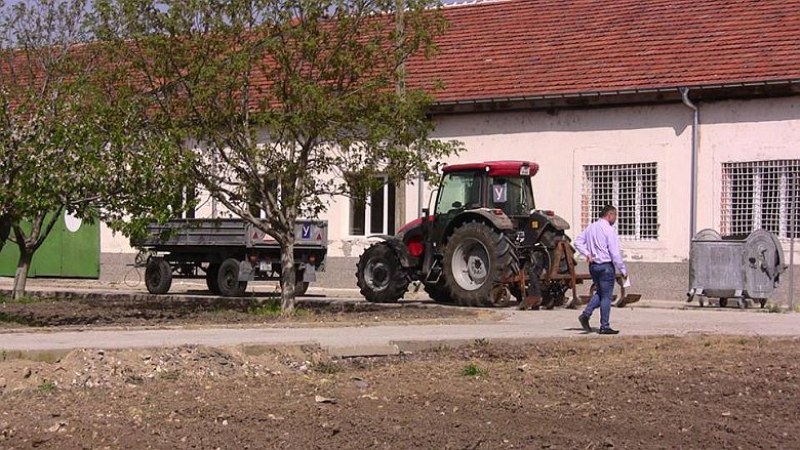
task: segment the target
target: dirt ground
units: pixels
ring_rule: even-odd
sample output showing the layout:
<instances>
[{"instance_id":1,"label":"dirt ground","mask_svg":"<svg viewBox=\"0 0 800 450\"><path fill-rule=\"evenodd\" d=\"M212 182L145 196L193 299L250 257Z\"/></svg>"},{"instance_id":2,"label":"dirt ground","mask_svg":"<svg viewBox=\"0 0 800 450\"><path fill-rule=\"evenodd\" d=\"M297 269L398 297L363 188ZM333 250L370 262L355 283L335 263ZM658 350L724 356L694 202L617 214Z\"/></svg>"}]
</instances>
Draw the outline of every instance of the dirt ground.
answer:
<instances>
[{"instance_id":1,"label":"dirt ground","mask_svg":"<svg viewBox=\"0 0 800 450\"><path fill-rule=\"evenodd\" d=\"M278 299L266 297L227 298L215 297L173 297L168 300L157 296L145 299L122 295L88 298L25 299L21 301L11 301L6 298L0 298L0 330L24 327L74 327L133 326L206 325L268 324L276 325L312 323L316 326L323 324L359 324L400 322L405 323L458 322L475 320L491 314L458 308L410 303L391 305L377 305L364 302L330 302L323 300L299 300L297 314L290 318L281 317Z\"/></svg>"},{"instance_id":2,"label":"dirt ground","mask_svg":"<svg viewBox=\"0 0 800 450\"><path fill-rule=\"evenodd\" d=\"M244 354L237 350L187 347L146 351L75 351L52 363L17 360L0 361L0 449L156 448L201 449L294 448L431 448L440 449L557 448L576 449L627 448L800 448L800 383L800 340L696 336L681 338L599 338L549 341L525 346L500 346L477 342L465 348L427 351L386 358L331 360L313 348L271 350L258 354Z\"/></svg>"}]
</instances>

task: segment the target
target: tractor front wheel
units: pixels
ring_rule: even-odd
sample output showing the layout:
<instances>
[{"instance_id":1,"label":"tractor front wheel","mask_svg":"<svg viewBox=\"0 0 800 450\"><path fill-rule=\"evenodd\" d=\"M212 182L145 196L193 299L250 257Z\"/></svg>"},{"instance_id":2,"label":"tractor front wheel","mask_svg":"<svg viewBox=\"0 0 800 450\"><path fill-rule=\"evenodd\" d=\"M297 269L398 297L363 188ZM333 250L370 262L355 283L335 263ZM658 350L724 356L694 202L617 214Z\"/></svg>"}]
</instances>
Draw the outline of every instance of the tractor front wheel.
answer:
<instances>
[{"instance_id":1,"label":"tractor front wheel","mask_svg":"<svg viewBox=\"0 0 800 450\"><path fill-rule=\"evenodd\" d=\"M449 239L444 254L444 267L445 281L453 300L458 304L464 306L493 306L493 289L498 285L507 283L518 271L518 259L513 245L507 236L490 226L479 222L468 222L455 230Z\"/></svg>"},{"instance_id":2,"label":"tractor front wheel","mask_svg":"<svg viewBox=\"0 0 800 450\"><path fill-rule=\"evenodd\" d=\"M357 284L366 300L377 303L393 303L402 298L408 288L410 280L394 250L386 242L379 242L368 248L359 259L356 272Z\"/></svg>"}]
</instances>

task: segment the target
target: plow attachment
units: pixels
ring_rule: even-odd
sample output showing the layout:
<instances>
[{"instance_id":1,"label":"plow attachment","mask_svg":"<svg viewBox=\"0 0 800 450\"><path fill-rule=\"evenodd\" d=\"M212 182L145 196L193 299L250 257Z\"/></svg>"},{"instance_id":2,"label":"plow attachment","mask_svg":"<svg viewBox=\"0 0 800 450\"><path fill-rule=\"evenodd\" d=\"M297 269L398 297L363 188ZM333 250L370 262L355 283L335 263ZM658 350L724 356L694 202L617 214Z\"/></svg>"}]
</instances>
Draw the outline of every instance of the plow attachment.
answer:
<instances>
[{"instance_id":1,"label":"plow attachment","mask_svg":"<svg viewBox=\"0 0 800 450\"><path fill-rule=\"evenodd\" d=\"M576 308L589 302L596 288L593 283L590 288L589 295L577 295L577 286L587 280L591 282L591 276L587 274L576 274L574 260L567 255L574 255L574 250L567 241L559 241L556 246L555 257L551 265L551 270L543 274L540 280L542 296L525 296L519 305L519 309L535 309L542 308L551 309L555 306L563 306L570 309ZM641 294L628 294L624 285L624 278L619 274L616 279L621 294L613 296L612 306L623 307L638 302L641 298ZM519 284L521 292L526 292L527 278L523 271L515 282ZM563 258L566 263L567 273L557 273ZM564 294L571 289L572 297L567 299Z\"/></svg>"}]
</instances>

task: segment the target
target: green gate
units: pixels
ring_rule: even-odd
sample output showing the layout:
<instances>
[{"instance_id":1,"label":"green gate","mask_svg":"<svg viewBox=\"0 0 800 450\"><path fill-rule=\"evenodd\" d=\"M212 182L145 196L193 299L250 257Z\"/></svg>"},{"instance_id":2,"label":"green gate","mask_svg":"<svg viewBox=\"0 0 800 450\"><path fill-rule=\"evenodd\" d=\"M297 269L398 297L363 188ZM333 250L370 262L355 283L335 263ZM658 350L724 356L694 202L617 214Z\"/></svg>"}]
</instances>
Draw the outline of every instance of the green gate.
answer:
<instances>
[{"instance_id":1,"label":"green gate","mask_svg":"<svg viewBox=\"0 0 800 450\"><path fill-rule=\"evenodd\" d=\"M50 234L34 255L28 277L99 278L100 240L100 228L99 223L90 224L85 221L81 221L63 212ZM0 255L0 276L14 276L19 255L17 245L13 242L7 241Z\"/></svg>"}]
</instances>

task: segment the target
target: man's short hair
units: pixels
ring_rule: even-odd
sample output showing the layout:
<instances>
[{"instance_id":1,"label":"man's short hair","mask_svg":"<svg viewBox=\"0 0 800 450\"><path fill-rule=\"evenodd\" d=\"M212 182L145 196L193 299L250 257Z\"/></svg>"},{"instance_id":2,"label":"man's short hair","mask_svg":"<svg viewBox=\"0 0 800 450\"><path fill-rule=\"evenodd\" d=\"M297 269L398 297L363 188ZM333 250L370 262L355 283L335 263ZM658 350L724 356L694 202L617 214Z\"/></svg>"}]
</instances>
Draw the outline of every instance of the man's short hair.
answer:
<instances>
[{"instance_id":1,"label":"man's short hair","mask_svg":"<svg viewBox=\"0 0 800 450\"><path fill-rule=\"evenodd\" d=\"M599 217L603 218L604 217L610 213L616 213L617 211L616 207L615 207L611 205L605 205L602 210Z\"/></svg>"}]
</instances>

